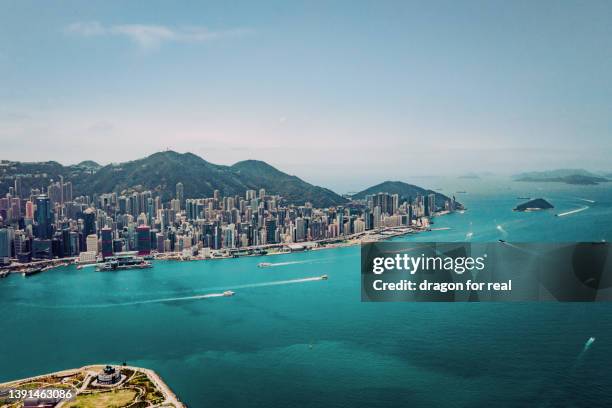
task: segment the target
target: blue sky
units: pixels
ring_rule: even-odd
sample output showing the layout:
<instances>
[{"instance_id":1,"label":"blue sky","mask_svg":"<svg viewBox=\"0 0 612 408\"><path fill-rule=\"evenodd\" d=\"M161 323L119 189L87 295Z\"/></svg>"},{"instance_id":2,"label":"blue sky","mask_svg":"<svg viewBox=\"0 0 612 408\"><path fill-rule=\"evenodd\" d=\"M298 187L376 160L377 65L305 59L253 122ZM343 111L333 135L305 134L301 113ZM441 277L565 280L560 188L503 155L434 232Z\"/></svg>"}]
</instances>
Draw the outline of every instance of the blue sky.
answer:
<instances>
[{"instance_id":1,"label":"blue sky","mask_svg":"<svg viewBox=\"0 0 612 408\"><path fill-rule=\"evenodd\" d=\"M358 187L384 179L406 179L410 176L487 170L505 173L561 167L583 167L593 170L612 170L612 3L608 1L572 2L568 1L330 2L69 2L0 1L0 157L21 160L55 160L69 164L89 158L104 163L135 159L166 148L195 153L212 162L226 164L249 158L261 159L309 181L333 187Z\"/></svg>"}]
</instances>

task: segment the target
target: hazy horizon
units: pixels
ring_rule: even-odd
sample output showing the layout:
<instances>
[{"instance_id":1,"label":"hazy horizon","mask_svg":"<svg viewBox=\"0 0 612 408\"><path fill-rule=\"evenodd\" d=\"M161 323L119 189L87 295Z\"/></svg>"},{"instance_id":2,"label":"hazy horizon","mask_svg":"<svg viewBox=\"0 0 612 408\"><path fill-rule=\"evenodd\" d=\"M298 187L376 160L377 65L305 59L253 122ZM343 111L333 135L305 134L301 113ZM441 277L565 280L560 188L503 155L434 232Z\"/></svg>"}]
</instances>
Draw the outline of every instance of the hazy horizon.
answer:
<instances>
[{"instance_id":1,"label":"hazy horizon","mask_svg":"<svg viewBox=\"0 0 612 408\"><path fill-rule=\"evenodd\" d=\"M357 192L381 183L388 181L399 181L411 184L417 184L421 187L433 189L437 188L426 183L427 178L433 180L448 179L456 179L458 184L460 184L460 180L466 178L465 176L477 176L484 179L497 178L505 178L509 179L518 173L509 173L497 172L489 170L473 171L469 171L462 173L411 173L404 176L397 175L406 173L390 172L386 175L382 174L377 178L378 172L371 173L362 178L347 177L346 179L339 180L336 178L324 178L319 181L310 179L299 174L293 173L273 163L267 162L266 163L285 173L296 176L309 183L330 189L339 194L345 194L351 192ZM148 157L148 156L138 157L120 162L102 162L94 161L99 165L104 166L113 164L117 165L126 162L139 160ZM246 158L230 163L216 163L198 155L198 156L212 164L230 166L240 161L255 160L261 160L256 158ZM50 159L48 161L55 161L65 166L75 165L91 159L86 159L75 162L62 162ZM596 174L609 174L610 172L603 169L596 170L581 168L579 170L586 170ZM196 154L188 151L181 152L172 150L173 152L181 154L187 153ZM545 170L559 170L558 168L542 169ZM9 159L0 157L0 161ZM526 168L525 172L531 171ZM467 177L468 180L473 177ZM164 151L151 153L159 153Z\"/></svg>"},{"instance_id":2,"label":"hazy horizon","mask_svg":"<svg viewBox=\"0 0 612 408\"><path fill-rule=\"evenodd\" d=\"M365 185L374 180L409 180L413 176L450 175L489 171L504 174L561 168L584 168L591 171L609 171L612 152L611 124L612 98L612 2L439 2L428 4L409 2L260 3L240 2L231 4L185 3L182 7L159 1L144 3L93 2L82 8L66 3L0 2L0 132L1 158L22 161L57 161L67 165L90 159L102 164L134 160L162 150L189 151L213 163L227 165L250 158L261 160L310 182L327 187Z\"/></svg>"}]
</instances>

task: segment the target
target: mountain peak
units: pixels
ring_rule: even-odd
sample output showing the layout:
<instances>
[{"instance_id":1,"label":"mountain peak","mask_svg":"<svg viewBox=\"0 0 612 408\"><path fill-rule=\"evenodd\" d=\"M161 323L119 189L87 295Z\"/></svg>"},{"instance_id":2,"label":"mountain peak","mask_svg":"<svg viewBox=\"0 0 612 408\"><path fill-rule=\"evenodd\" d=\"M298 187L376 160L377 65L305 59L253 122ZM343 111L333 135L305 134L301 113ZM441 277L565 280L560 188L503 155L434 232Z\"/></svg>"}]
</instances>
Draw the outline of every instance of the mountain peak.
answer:
<instances>
[{"instance_id":1,"label":"mountain peak","mask_svg":"<svg viewBox=\"0 0 612 408\"><path fill-rule=\"evenodd\" d=\"M400 181L392 181L388 180L368 188L357 193L352 196L353 199L364 199L368 195L372 195L380 193L397 194L403 199L414 198L419 194L422 195L435 194L437 204L440 205L450 198L438 192Z\"/></svg>"},{"instance_id":2,"label":"mountain peak","mask_svg":"<svg viewBox=\"0 0 612 408\"><path fill-rule=\"evenodd\" d=\"M263 161L259 160L251 159L247 159L249 160L240 161L232 165L230 168L238 172L251 171L255 171L264 172L272 174L272 173L276 174L280 173L284 174L277 169L271 165Z\"/></svg>"}]
</instances>

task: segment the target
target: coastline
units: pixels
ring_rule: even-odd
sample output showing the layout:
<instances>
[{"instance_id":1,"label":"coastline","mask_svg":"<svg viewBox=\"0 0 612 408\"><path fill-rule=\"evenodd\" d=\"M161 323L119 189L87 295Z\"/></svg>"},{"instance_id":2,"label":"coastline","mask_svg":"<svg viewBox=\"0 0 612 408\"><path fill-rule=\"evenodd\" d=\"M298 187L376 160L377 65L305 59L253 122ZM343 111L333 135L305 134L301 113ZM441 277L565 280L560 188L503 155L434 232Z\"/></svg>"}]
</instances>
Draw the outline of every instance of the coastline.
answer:
<instances>
[{"instance_id":1,"label":"coastline","mask_svg":"<svg viewBox=\"0 0 612 408\"><path fill-rule=\"evenodd\" d=\"M93 382L92 380L104 369L105 365L101 364L95 364L77 368L62 370L50 373L14 380L8 382L0 383L0 397L2 397L2 391L11 388L17 388L26 386L27 384L36 383L46 379L58 379L62 384L65 379L81 375L83 376L82 385L76 391L76 396L86 390ZM155 371L146 368L126 365L116 366L122 370L128 370L146 375L152 382L155 386L156 390L160 391L163 396L164 402L154 405L159 407L188 408L179 399L171 389ZM126 383L127 379L118 383L117 386L110 387L110 389L115 389ZM69 401L60 401L56 408L64 407ZM6 405L1 405L2 408L11 406L11 403ZM109 389L104 389L101 391L106 391Z\"/></svg>"},{"instance_id":2,"label":"coastline","mask_svg":"<svg viewBox=\"0 0 612 408\"><path fill-rule=\"evenodd\" d=\"M217 250L210 250L210 255L206 256L200 253L197 255L186 255L180 252L166 252L160 253L154 251L151 255L155 261L191 261L216 260L250 256L263 256L280 255L303 251L314 251L359 245L365 242L377 242L406 235L438 230L438 228L431 228L428 221L423 225L382 227L349 235L319 240L272 244L268 244L248 247L230 248L225 248ZM0 271L8 274L23 273L29 269L41 267L43 272L58 267L71 265L94 266L98 263L80 264L77 257L57 259L39 260L27 263L13 263L9 266L2 269ZM442 211L435 214L435 218L453 213L448 211ZM197 249L201 253L202 248Z\"/></svg>"}]
</instances>

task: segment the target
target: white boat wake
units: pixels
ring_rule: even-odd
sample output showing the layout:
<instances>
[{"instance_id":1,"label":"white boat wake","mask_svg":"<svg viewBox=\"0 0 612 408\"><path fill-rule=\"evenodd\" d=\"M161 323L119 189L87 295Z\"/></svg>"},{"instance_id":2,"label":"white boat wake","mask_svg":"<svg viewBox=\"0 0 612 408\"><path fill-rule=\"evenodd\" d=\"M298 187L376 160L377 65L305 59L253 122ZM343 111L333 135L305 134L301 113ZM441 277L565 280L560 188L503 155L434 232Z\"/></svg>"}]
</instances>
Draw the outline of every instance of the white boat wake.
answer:
<instances>
[{"instance_id":1,"label":"white boat wake","mask_svg":"<svg viewBox=\"0 0 612 408\"><path fill-rule=\"evenodd\" d=\"M585 206L583 207L569 211L557 214L556 215L556 216L561 217L577 213L581 212L589 208L591 208L587 206Z\"/></svg>"},{"instance_id":2,"label":"white boat wake","mask_svg":"<svg viewBox=\"0 0 612 408\"><path fill-rule=\"evenodd\" d=\"M590 348L592 346L596 339L595 337L590 337L585 343L585 344L582 350L579 354L577 358L575 363L574 368L581 364L585 354Z\"/></svg>"},{"instance_id":3,"label":"white boat wake","mask_svg":"<svg viewBox=\"0 0 612 408\"><path fill-rule=\"evenodd\" d=\"M229 297L224 293L209 293L203 294L187 296L152 299L117 303L92 304L58 305L40 305L24 303L19 304L23 306L46 308L56 309L93 308L107 308L123 306L132 306L159 303L166 303L182 301L197 300L212 298ZM237 285L225 287L223 291L272 286L284 285L326 280L327 274L322 276L276 281Z\"/></svg>"},{"instance_id":4,"label":"white boat wake","mask_svg":"<svg viewBox=\"0 0 612 408\"><path fill-rule=\"evenodd\" d=\"M265 263L265 267L274 267L291 265L300 264L310 263L321 262L318 260L306 260L302 261L290 261L286 262L270 263Z\"/></svg>"}]
</instances>

